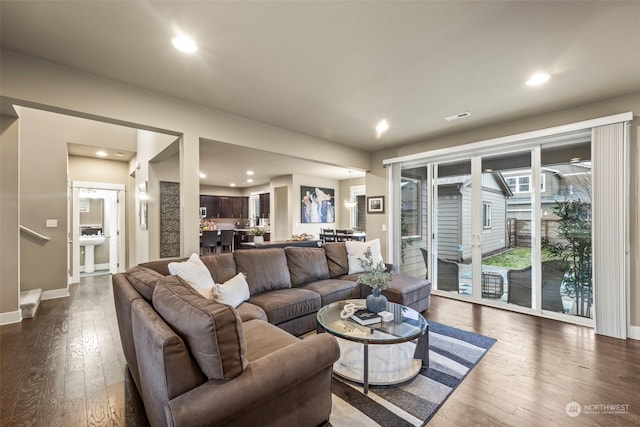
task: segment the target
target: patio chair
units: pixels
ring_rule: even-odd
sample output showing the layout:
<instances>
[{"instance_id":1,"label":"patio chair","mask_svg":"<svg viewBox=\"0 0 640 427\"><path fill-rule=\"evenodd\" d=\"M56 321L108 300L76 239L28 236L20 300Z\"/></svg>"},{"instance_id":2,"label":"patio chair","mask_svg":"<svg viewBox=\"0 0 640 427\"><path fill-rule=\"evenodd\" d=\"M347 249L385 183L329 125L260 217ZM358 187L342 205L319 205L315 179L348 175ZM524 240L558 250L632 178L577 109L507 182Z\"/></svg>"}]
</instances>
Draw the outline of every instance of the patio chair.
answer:
<instances>
[{"instance_id":1,"label":"patio chair","mask_svg":"<svg viewBox=\"0 0 640 427\"><path fill-rule=\"evenodd\" d=\"M453 291L459 293L459 268L456 262L445 260L438 258L438 273L437 288L438 290ZM420 248L425 263L425 267L428 268L428 251L424 248ZM428 278L428 270L425 274L425 278Z\"/></svg>"},{"instance_id":2,"label":"patio chair","mask_svg":"<svg viewBox=\"0 0 640 427\"><path fill-rule=\"evenodd\" d=\"M551 260L542 262L542 309L552 311L563 312L564 308L560 292L560 288L566 267L560 261ZM532 276L531 272L532 266L527 267L519 270L513 269L508 270L507 274L508 288L507 302L530 308L532 304L531 293L531 286Z\"/></svg>"}]
</instances>

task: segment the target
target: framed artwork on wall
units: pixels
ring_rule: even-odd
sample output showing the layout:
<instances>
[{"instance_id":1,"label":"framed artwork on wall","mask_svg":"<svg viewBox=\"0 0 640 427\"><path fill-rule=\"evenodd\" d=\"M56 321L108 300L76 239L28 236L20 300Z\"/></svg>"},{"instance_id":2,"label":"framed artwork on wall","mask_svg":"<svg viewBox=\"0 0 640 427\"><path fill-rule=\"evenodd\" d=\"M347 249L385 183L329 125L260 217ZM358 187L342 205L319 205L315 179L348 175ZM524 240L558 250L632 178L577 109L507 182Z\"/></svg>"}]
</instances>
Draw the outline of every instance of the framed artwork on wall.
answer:
<instances>
[{"instance_id":1,"label":"framed artwork on wall","mask_svg":"<svg viewBox=\"0 0 640 427\"><path fill-rule=\"evenodd\" d=\"M367 214L373 214L384 213L384 196L372 196L367 198Z\"/></svg>"},{"instance_id":2,"label":"framed artwork on wall","mask_svg":"<svg viewBox=\"0 0 640 427\"><path fill-rule=\"evenodd\" d=\"M335 223L334 189L326 188L322 188L311 186L301 186L301 223Z\"/></svg>"}]
</instances>

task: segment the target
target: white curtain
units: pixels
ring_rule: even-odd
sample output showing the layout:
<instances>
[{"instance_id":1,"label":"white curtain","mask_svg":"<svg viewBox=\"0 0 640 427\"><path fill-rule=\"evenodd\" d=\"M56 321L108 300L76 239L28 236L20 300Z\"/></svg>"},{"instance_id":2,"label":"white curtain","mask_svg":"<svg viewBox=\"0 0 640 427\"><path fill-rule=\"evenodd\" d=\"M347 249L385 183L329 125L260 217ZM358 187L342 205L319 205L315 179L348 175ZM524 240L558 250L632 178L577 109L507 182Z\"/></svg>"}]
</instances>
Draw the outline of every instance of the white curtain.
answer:
<instances>
[{"instance_id":1,"label":"white curtain","mask_svg":"<svg viewBox=\"0 0 640 427\"><path fill-rule=\"evenodd\" d=\"M629 287L628 240L629 232L628 211L629 192L628 131L627 123L615 123L609 125L593 127L592 134L593 190L593 264L594 302L596 326L595 333L623 339L627 339L628 310L627 295Z\"/></svg>"}]
</instances>

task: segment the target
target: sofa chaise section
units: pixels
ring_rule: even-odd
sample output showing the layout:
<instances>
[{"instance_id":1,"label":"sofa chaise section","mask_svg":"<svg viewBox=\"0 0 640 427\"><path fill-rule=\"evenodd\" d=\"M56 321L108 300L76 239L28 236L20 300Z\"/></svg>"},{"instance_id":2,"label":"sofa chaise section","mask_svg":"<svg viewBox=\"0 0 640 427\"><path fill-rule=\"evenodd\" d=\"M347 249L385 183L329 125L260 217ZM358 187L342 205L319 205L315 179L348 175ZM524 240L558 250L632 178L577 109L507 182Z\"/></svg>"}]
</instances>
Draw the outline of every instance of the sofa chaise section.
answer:
<instances>
[{"instance_id":1,"label":"sofa chaise section","mask_svg":"<svg viewBox=\"0 0 640 427\"><path fill-rule=\"evenodd\" d=\"M233 308L207 299L196 293L175 276L168 276L156 283L152 306L143 298L131 298L131 327L139 373L139 387L151 426L256 426L318 425L328 420L331 410L331 380L332 366L340 354L336 340L324 333L301 340L263 320L241 321ZM118 280L113 285L126 288L128 283Z\"/></svg>"}]
</instances>

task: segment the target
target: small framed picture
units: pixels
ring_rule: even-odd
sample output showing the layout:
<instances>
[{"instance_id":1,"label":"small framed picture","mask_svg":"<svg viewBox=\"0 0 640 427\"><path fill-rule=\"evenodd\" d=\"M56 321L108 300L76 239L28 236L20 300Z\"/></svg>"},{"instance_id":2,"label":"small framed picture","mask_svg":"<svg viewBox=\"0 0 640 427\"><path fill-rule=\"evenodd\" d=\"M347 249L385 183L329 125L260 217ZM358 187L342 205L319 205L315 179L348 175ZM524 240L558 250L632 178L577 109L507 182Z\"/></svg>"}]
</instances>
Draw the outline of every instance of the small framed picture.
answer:
<instances>
[{"instance_id":1,"label":"small framed picture","mask_svg":"<svg viewBox=\"0 0 640 427\"><path fill-rule=\"evenodd\" d=\"M367 213L370 214L384 213L384 196L374 196L370 197L367 197Z\"/></svg>"}]
</instances>

